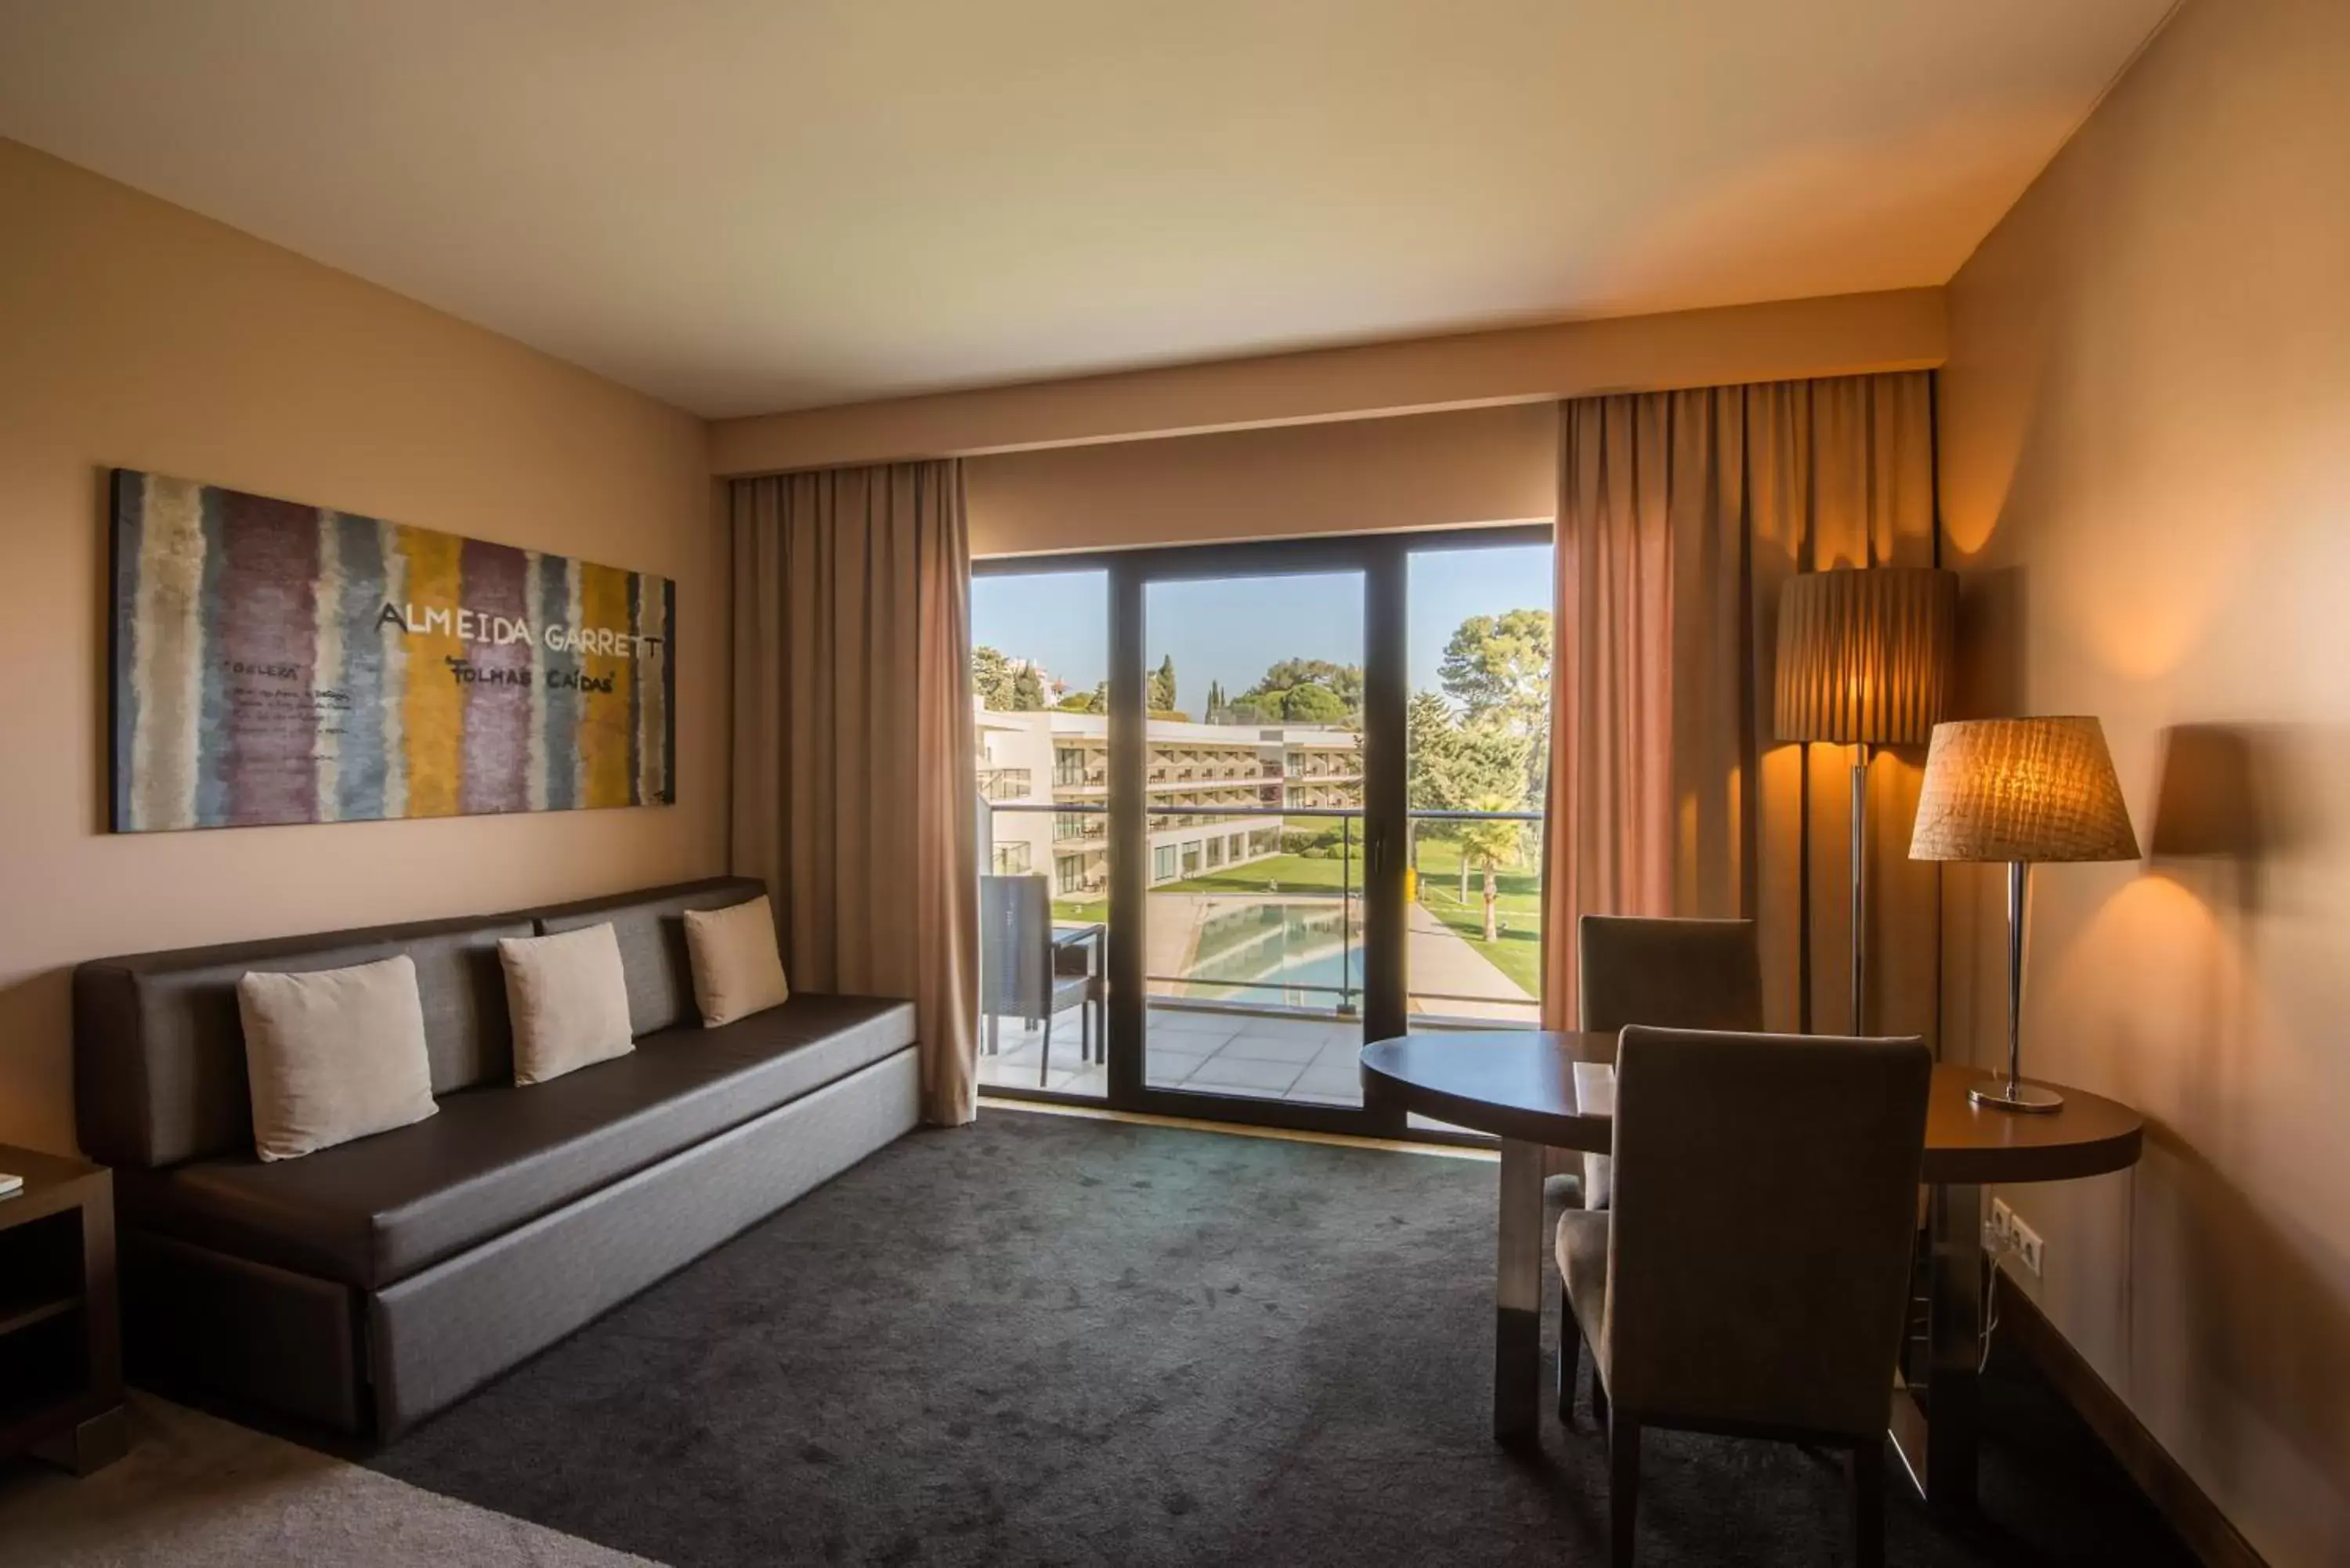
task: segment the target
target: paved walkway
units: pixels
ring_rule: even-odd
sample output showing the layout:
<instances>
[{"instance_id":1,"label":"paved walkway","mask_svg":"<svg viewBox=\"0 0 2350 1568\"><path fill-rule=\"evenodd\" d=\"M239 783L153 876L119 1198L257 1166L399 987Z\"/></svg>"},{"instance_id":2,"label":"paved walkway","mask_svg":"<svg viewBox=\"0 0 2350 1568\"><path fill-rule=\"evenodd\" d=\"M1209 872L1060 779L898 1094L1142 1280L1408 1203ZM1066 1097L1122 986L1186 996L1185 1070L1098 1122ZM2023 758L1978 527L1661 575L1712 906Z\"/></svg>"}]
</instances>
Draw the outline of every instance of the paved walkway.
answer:
<instances>
[{"instance_id":1,"label":"paved walkway","mask_svg":"<svg viewBox=\"0 0 2350 1568\"><path fill-rule=\"evenodd\" d=\"M1407 955L1411 1012L1532 1026L1537 1020L1537 1008L1523 988L1421 904L1410 905ZM1447 1000L1421 1000L1429 992Z\"/></svg>"}]
</instances>

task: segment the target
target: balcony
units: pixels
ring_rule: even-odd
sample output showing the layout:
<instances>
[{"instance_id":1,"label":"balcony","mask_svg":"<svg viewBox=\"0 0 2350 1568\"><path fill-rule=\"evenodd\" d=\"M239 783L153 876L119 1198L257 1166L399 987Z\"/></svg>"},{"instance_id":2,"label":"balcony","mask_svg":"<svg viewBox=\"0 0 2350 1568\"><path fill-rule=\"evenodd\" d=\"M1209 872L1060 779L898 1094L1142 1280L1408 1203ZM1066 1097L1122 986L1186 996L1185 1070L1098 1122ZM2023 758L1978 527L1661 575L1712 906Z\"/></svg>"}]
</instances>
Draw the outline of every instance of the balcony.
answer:
<instances>
[{"instance_id":1,"label":"balcony","mask_svg":"<svg viewBox=\"0 0 2350 1568\"><path fill-rule=\"evenodd\" d=\"M1148 1011L1147 1084L1153 1088L1178 1088L1311 1105L1356 1106L1361 1104L1357 1060L1361 1045L1359 1026L1270 1013L1246 1014L1156 1004ZM1042 1030L1017 1031L1007 1020L999 1053L981 1056L980 1079L983 1087L1044 1088L1061 1094L1094 1098L1107 1096L1107 1062L1079 1060L1076 1016L1072 1012L1055 1022L1048 1072L1042 1061Z\"/></svg>"},{"instance_id":2,"label":"balcony","mask_svg":"<svg viewBox=\"0 0 2350 1568\"><path fill-rule=\"evenodd\" d=\"M1145 1077L1154 1086L1322 1104L1360 1104L1352 1055L1361 1046L1364 981L1361 807L1347 804L1319 807L1152 808L1142 937L1148 992ZM1532 1028L1539 1022L1540 870L1533 813L1412 812L1415 864L1406 938L1407 1002L1414 1028ZM1468 826L1502 820L1521 824L1521 863L1497 865L1490 937L1482 866L1461 875ZM982 1056L982 1085L1035 1089L1044 1032L1004 1020L1001 1053ZM1045 1088L1097 1097L1107 1091L1104 1064L1079 1061L1075 1012L1056 1023ZM1095 891L1055 899L1056 919L1091 924L1108 919L1108 898ZM1064 808L1055 826L1079 821L1097 829L1083 839L1107 841L1107 807ZM998 814L1038 808L1007 805Z\"/></svg>"},{"instance_id":3,"label":"balcony","mask_svg":"<svg viewBox=\"0 0 2350 1568\"><path fill-rule=\"evenodd\" d=\"M1033 793L1033 769L1014 767L981 768L977 775L982 796L992 803L1028 799Z\"/></svg>"}]
</instances>

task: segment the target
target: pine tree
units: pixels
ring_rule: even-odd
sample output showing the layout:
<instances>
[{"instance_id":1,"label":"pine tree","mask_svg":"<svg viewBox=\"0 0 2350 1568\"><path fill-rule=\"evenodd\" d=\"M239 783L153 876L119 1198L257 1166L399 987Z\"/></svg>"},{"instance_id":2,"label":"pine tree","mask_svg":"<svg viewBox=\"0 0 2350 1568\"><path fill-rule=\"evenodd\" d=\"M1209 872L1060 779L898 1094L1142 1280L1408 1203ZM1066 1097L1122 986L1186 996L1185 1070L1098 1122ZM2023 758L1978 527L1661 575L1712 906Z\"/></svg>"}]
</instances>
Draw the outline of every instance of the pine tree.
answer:
<instances>
[{"instance_id":1,"label":"pine tree","mask_svg":"<svg viewBox=\"0 0 2350 1568\"><path fill-rule=\"evenodd\" d=\"M1440 680L1446 692L1461 706L1469 727L1498 727L1511 732L1526 741L1527 797L1538 797L1544 789L1549 752L1550 693L1554 636L1551 614L1540 609L1513 609L1498 617L1474 616L1463 621L1448 642L1440 667Z\"/></svg>"},{"instance_id":2,"label":"pine tree","mask_svg":"<svg viewBox=\"0 0 2350 1568\"><path fill-rule=\"evenodd\" d=\"M985 644L973 649L971 666L973 692L982 699L982 706L992 711L1011 711L1014 706L1014 676L1009 659L999 650Z\"/></svg>"}]
</instances>

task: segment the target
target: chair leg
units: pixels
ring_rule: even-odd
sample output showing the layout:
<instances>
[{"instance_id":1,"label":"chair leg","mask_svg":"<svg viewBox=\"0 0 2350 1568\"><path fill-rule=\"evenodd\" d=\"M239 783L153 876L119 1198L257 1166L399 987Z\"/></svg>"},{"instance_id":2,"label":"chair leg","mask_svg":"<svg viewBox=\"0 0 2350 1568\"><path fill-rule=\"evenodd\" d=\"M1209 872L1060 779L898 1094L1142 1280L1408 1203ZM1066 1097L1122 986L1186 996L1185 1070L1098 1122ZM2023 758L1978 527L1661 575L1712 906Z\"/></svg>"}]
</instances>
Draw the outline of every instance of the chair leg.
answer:
<instances>
[{"instance_id":1,"label":"chair leg","mask_svg":"<svg viewBox=\"0 0 2350 1568\"><path fill-rule=\"evenodd\" d=\"M1618 1411L1607 1422L1610 1469L1610 1551L1612 1568L1631 1568L1635 1561L1635 1539L1639 1468L1639 1426Z\"/></svg>"},{"instance_id":2,"label":"chair leg","mask_svg":"<svg viewBox=\"0 0 2350 1568\"><path fill-rule=\"evenodd\" d=\"M1853 1450L1849 1468L1854 1535L1854 1561L1857 1568L1882 1568L1884 1558L1884 1465L1882 1438L1863 1443Z\"/></svg>"},{"instance_id":3,"label":"chair leg","mask_svg":"<svg viewBox=\"0 0 2350 1568\"><path fill-rule=\"evenodd\" d=\"M1562 1425L1572 1426L1582 1346L1580 1332L1562 1280L1559 1291L1560 1324L1555 1375L1555 1417Z\"/></svg>"},{"instance_id":4,"label":"chair leg","mask_svg":"<svg viewBox=\"0 0 2350 1568\"><path fill-rule=\"evenodd\" d=\"M1045 1086L1048 1077L1050 1044L1052 1029L1052 1015L1048 1011L1043 1021L1043 1035L1040 1048L1039 1087Z\"/></svg>"}]
</instances>

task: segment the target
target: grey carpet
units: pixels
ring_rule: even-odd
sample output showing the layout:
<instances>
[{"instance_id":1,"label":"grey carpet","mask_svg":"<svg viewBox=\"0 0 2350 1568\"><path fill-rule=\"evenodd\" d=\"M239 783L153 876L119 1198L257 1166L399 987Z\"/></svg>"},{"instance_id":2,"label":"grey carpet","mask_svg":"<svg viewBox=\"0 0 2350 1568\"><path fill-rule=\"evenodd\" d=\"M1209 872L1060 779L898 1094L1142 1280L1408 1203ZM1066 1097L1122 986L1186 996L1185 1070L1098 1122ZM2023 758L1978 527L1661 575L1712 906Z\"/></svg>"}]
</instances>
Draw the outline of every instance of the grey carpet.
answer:
<instances>
[{"instance_id":1,"label":"grey carpet","mask_svg":"<svg viewBox=\"0 0 2350 1568\"><path fill-rule=\"evenodd\" d=\"M138 1395L130 1402L131 1449L124 1459L84 1480L27 1462L0 1466L0 1568L378 1568L386 1564L466 1564L470 1568L653 1568L642 1560L489 1510L432 1494L338 1459L172 1404Z\"/></svg>"},{"instance_id":2,"label":"grey carpet","mask_svg":"<svg viewBox=\"0 0 2350 1568\"><path fill-rule=\"evenodd\" d=\"M1493 1166L1475 1162L1019 1113L990 1113L975 1127L910 1137L373 1457L377 1468L421 1487L671 1563L1543 1563L1605 1561L1606 1465L1586 1410L1573 1430L1547 1423L1538 1455L1511 1456L1488 1436ZM1890 1561L1905 1564L2191 1561L2066 1410L2026 1374L2007 1367L1990 1388L1983 1522L1957 1532L1937 1524L1891 1482ZM1648 1443L1639 1560L1648 1566L1841 1562L1846 1514L1839 1462L1784 1446L1660 1434Z\"/></svg>"}]
</instances>

